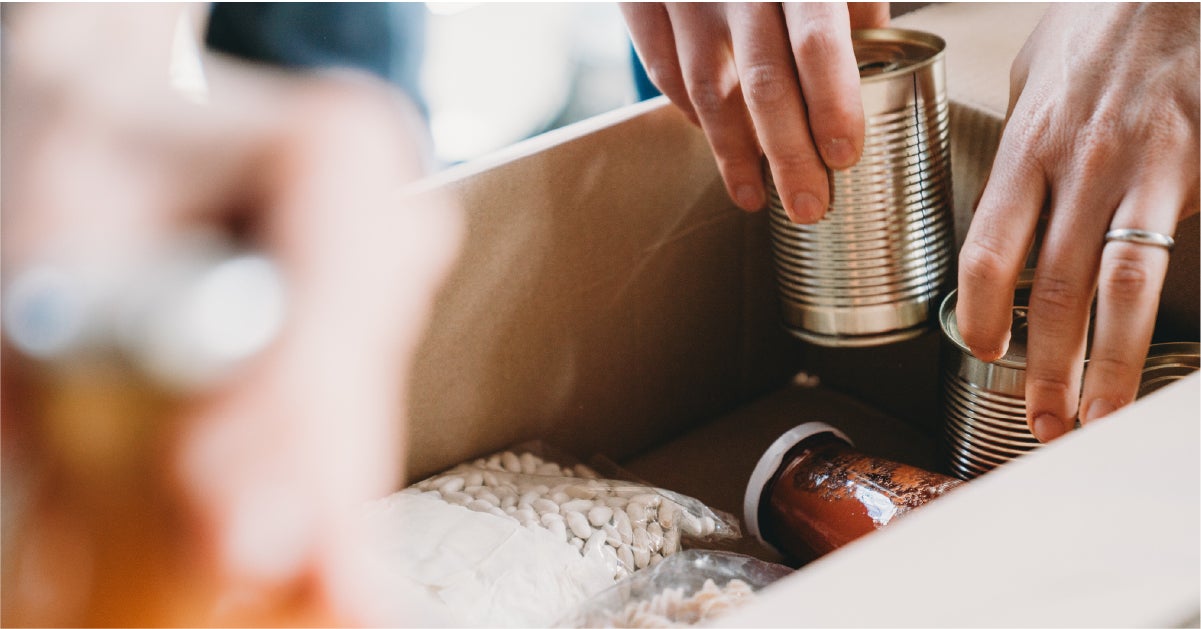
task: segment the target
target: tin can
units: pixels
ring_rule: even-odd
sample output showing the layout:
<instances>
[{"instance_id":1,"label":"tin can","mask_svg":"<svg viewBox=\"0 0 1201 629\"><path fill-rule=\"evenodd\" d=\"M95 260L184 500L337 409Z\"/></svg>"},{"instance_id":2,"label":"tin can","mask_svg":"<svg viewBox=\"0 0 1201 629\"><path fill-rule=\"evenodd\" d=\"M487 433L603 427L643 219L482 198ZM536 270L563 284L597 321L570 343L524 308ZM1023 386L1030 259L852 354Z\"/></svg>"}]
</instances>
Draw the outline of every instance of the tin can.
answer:
<instances>
[{"instance_id":1,"label":"tin can","mask_svg":"<svg viewBox=\"0 0 1201 629\"><path fill-rule=\"evenodd\" d=\"M960 485L962 481L916 467L869 455L855 450L846 436L835 428L820 422L809 422L795 427L778 438L761 457L748 483L744 501L744 520L749 531L762 542L798 561L807 562L849 543L889 523Z\"/></svg>"},{"instance_id":2,"label":"tin can","mask_svg":"<svg viewBox=\"0 0 1201 629\"><path fill-rule=\"evenodd\" d=\"M1201 369L1201 344L1194 342L1171 342L1151 345L1143 369L1138 394L1140 398L1189 375Z\"/></svg>"},{"instance_id":3,"label":"tin can","mask_svg":"<svg viewBox=\"0 0 1201 629\"><path fill-rule=\"evenodd\" d=\"M900 29L854 30L852 36L860 73L866 135L862 160L849 170L831 173L831 202L824 219L812 225L796 225L788 219L769 171L765 174L768 196L770 231L784 325L794 335L813 344L835 347L877 346L914 337L932 327L939 298L949 289L953 274L954 236L949 137L949 108L945 87L944 40L931 34Z\"/></svg>"},{"instance_id":4,"label":"tin can","mask_svg":"<svg viewBox=\"0 0 1201 629\"><path fill-rule=\"evenodd\" d=\"M959 478L971 479L1042 445L1030 431L1026 419L1025 386L1026 349L1028 337L1027 314L1033 271L1027 270L1022 273L1015 291L1010 343L1006 354L990 364L973 357L959 333L955 312L957 291L952 291L942 303L939 314L943 335L943 351L942 399L950 470ZM1138 398L1198 370L1199 345L1195 343L1164 343L1151 346L1144 366Z\"/></svg>"}]
</instances>

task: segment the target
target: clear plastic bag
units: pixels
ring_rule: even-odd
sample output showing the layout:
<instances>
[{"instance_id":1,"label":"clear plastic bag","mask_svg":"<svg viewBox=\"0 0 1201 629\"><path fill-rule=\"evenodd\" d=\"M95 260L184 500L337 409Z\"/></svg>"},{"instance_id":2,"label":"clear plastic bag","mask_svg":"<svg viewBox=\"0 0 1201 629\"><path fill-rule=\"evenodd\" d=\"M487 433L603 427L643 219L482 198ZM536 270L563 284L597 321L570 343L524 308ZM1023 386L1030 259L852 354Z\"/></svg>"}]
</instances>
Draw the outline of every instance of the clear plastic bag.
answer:
<instances>
[{"instance_id":1,"label":"clear plastic bag","mask_svg":"<svg viewBox=\"0 0 1201 629\"><path fill-rule=\"evenodd\" d=\"M710 550L689 550L671 556L651 569L642 571L591 598L556 624L561 627L655 627L688 626L710 621L753 600L757 591L792 572L789 568L736 553Z\"/></svg>"},{"instance_id":2,"label":"clear plastic bag","mask_svg":"<svg viewBox=\"0 0 1201 629\"><path fill-rule=\"evenodd\" d=\"M736 517L713 509L694 498L637 481L603 478L594 468L575 461L540 442L530 442L458 466L410 486L400 493L421 495L499 517L513 519L526 528L543 528L573 547L583 556L603 561L616 580L656 564L689 546L739 538L741 534ZM630 478L619 470L607 469L607 473Z\"/></svg>"}]
</instances>

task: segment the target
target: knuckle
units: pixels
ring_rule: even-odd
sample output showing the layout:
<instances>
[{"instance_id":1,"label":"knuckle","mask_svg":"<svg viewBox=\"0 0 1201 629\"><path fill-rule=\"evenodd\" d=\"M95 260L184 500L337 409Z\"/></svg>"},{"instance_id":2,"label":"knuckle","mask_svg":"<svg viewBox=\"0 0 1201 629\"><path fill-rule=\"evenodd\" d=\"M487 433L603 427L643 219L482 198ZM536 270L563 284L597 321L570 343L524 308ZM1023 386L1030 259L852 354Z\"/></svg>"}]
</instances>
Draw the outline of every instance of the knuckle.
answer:
<instances>
[{"instance_id":1,"label":"knuckle","mask_svg":"<svg viewBox=\"0 0 1201 629\"><path fill-rule=\"evenodd\" d=\"M1143 253L1132 247L1111 248L1100 270L1099 287L1108 300L1116 301L1120 304L1129 304L1141 302L1147 293L1154 289L1154 279L1146 261L1138 254Z\"/></svg>"},{"instance_id":2,"label":"knuckle","mask_svg":"<svg viewBox=\"0 0 1201 629\"><path fill-rule=\"evenodd\" d=\"M698 114L705 115L719 115L727 111L734 98L735 90L712 78L700 78L687 82L687 91Z\"/></svg>"},{"instance_id":3,"label":"knuckle","mask_svg":"<svg viewBox=\"0 0 1201 629\"><path fill-rule=\"evenodd\" d=\"M823 19L808 20L800 29L794 44L794 52L800 58L815 60L831 58L837 55L840 46L845 45Z\"/></svg>"},{"instance_id":4,"label":"knuckle","mask_svg":"<svg viewBox=\"0 0 1201 629\"><path fill-rule=\"evenodd\" d=\"M961 282L970 284L983 283L987 284L1005 275L1007 269L1010 265L998 244L992 241L987 235L968 244L962 248L959 259Z\"/></svg>"},{"instance_id":5,"label":"knuckle","mask_svg":"<svg viewBox=\"0 0 1201 629\"><path fill-rule=\"evenodd\" d=\"M1095 353L1089 356L1086 369L1090 378L1101 377L1107 379L1111 379L1115 377L1125 377L1137 372L1141 369L1141 361L1135 362L1128 357L1124 358L1118 354Z\"/></svg>"},{"instance_id":6,"label":"knuckle","mask_svg":"<svg viewBox=\"0 0 1201 629\"><path fill-rule=\"evenodd\" d=\"M753 64L746 68L741 77L745 94L749 105L758 109L770 112L778 111L787 101L789 82L793 80L790 67L778 62L761 62Z\"/></svg>"},{"instance_id":7,"label":"knuckle","mask_svg":"<svg viewBox=\"0 0 1201 629\"><path fill-rule=\"evenodd\" d=\"M1032 317L1037 316L1044 321L1062 321L1064 317L1081 311L1087 308L1089 297L1079 284L1064 278L1056 276L1044 276L1036 278L1030 296L1029 306Z\"/></svg>"}]
</instances>

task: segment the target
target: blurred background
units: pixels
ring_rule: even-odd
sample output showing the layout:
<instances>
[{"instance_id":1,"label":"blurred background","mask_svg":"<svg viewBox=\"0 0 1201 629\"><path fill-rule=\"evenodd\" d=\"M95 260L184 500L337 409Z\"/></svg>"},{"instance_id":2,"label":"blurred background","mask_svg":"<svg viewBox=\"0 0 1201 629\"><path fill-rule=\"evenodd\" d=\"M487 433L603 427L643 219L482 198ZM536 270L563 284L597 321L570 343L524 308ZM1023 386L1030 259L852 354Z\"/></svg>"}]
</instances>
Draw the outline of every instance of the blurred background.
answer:
<instances>
[{"instance_id":1,"label":"blurred background","mask_svg":"<svg viewBox=\"0 0 1201 629\"><path fill-rule=\"evenodd\" d=\"M347 66L364 70L391 81L407 93L426 113L437 159L444 165L468 160L537 134L635 101L635 90L632 49L617 3L214 3L206 39L210 49L261 62L301 69Z\"/></svg>"},{"instance_id":2,"label":"blurred background","mask_svg":"<svg viewBox=\"0 0 1201 629\"><path fill-rule=\"evenodd\" d=\"M426 3L426 49L420 84L425 96L436 154L443 162L456 162L476 157L530 136L635 102L631 47L617 3Z\"/></svg>"}]
</instances>

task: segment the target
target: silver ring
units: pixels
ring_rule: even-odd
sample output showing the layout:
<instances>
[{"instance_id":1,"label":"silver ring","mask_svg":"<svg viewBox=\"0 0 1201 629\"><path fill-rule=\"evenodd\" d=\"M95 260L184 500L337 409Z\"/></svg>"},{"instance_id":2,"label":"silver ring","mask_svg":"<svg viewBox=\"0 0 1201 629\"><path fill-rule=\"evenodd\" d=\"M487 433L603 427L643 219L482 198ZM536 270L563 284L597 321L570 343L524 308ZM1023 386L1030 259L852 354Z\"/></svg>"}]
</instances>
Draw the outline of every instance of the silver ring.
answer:
<instances>
[{"instance_id":1,"label":"silver ring","mask_svg":"<svg viewBox=\"0 0 1201 629\"><path fill-rule=\"evenodd\" d=\"M1140 229L1122 228L1124 229L1112 229L1105 234L1106 243L1117 241L1161 247L1170 251L1175 243L1174 238L1166 234Z\"/></svg>"}]
</instances>

